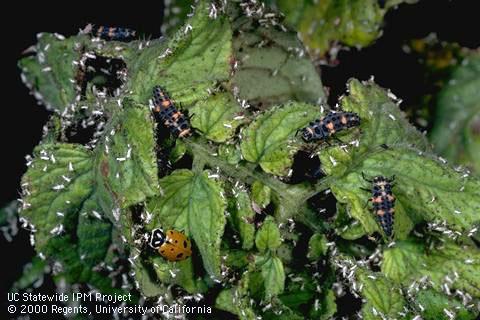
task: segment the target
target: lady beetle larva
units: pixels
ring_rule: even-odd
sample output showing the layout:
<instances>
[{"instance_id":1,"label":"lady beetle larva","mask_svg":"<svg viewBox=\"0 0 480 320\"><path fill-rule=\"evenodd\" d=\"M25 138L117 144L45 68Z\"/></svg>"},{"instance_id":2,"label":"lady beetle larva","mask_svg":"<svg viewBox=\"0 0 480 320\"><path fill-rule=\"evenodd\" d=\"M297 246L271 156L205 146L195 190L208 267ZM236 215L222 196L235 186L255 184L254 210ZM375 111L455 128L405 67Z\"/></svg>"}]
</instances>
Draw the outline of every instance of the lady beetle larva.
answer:
<instances>
[{"instance_id":1,"label":"lady beetle larva","mask_svg":"<svg viewBox=\"0 0 480 320\"><path fill-rule=\"evenodd\" d=\"M192 132L190 125L187 118L179 111L178 111L173 102L165 91L160 86L156 86L153 90L153 103L154 107L153 111L158 115L163 122L171 131L174 135L183 138L190 136Z\"/></svg>"},{"instance_id":2,"label":"lady beetle larva","mask_svg":"<svg viewBox=\"0 0 480 320\"><path fill-rule=\"evenodd\" d=\"M101 39L108 40L121 41L125 41L132 40L136 35L136 31L131 29L118 27L96 26L90 24L85 28L84 32L90 34L94 37L97 37Z\"/></svg>"},{"instance_id":3,"label":"lady beetle larva","mask_svg":"<svg viewBox=\"0 0 480 320\"><path fill-rule=\"evenodd\" d=\"M395 208L394 208L396 199L395 198L392 191L394 179L394 176L390 179L383 176L377 176L372 179L374 180L367 180L364 175L363 177L365 180L373 184L371 191L373 196L369 200L373 205L373 211L378 221L387 237L391 237L393 233L394 219Z\"/></svg>"},{"instance_id":4,"label":"lady beetle larva","mask_svg":"<svg viewBox=\"0 0 480 320\"><path fill-rule=\"evenodd\" d=\"M341 111L339 112L330 112L325 116L321 118L309 123L309 125L302 130L302 137L306 142L315 141L325 141L334 134L345 129L357 126L360 124L360 118L357 113L349 112L345 112Z\"/></svg>"},{"instance_id":5,"label":"lady beetle larva","mask_svg":"<svg viewBox=\"0 0 480 320\"><path fill-rule=\"evenodd\" d=\"M184 260L190 257L192 253L190 240L186 237L184 233L179 231L173 230L167 230L166 235L162 230L158 228L151 231L149 246L157 250L163 257L170 261L179 261Z\"/></svg>"}]
</instances>

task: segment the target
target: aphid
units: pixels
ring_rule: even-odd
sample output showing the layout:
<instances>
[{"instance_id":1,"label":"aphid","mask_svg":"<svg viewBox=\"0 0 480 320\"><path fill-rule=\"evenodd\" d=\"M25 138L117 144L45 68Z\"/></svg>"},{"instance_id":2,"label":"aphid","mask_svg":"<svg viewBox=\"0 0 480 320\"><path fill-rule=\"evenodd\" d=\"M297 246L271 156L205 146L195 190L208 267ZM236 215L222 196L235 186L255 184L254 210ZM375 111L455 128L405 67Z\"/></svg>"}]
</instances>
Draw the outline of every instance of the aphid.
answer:
<instances>
[{"instance_id":1,"label":"aphid","mask_svg":"<svg viewBox=\"0 0 480 320\"><path fill-rule=\"evenodd\" d=\"M190 136L192 134L192 130L189 123L187 118L179 111L178 111L173 102L165 91L160 86L156 86L153 90L153 97L154 111L175 136L182 138Z\"/></svg>"},{"instance_id":2,"label":"aphid","mask_svg":"<svg viewBox=\"0 0 480 320\"><path fill-rule=\"evenodd\" d=\"M394 175L392 178L388 178L381 176L377 176L370 180L366 179L362 172L363 178L367 181L373 184L371 191L373 196L369 200L373 205L373 211L376 216L377 220L381 226L387 237L391 237L393 233L394 219L395 208L394 208L396 199L395 198L392 191L394 179Z\"/></svg>"},{"instance_id":3,"label":"aphid","mask_svg":"<svg viewBox=\"0 0 480 320\"><path fill-rule=\"evenodd\" d=\"M325 141L334 134L339 131L349 128L357 126L360 124L360 118L357 113L349 112L330 112L325 116L312 122L306 127L302 131L302 138L307 142L319 140L320 141Z\"/></svg>"},{"instance_id":4,"label":"aphid","mask_svg":"<svg viewBox=\"0 0 480 320\"><path fill-rule=\"evenodd\" d=\"M131 29L119 27L95 26L90 24L85 28L85 32L89 33L93 36L106 40L123 41L128 41L133 39L136 35L136 31Z\"/></svg>"},{"instance_id":5,"label":"aphid","mask_svg":"<svg viewBox=\"0 0 480 320\"><path fill-rule=\"evenodd\" d=\"M151 231L149 245L153 248L157 250L163 257L170 261L179 261L184 260L190 257L192 253L190 240L186 237L184 233L179 231L173 230L167 230L166 235L162 230L157 228Z\"/></svg>"}]
</instances>

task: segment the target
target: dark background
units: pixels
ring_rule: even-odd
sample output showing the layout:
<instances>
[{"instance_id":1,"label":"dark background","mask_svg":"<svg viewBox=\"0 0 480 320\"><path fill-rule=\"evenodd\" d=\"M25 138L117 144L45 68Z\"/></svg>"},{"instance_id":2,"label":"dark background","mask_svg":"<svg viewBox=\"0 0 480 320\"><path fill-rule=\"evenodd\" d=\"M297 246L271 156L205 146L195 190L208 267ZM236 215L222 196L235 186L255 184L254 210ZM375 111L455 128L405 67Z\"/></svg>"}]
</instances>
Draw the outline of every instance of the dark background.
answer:
<instances>
[{"instance_id":1,"label":"dark background","mask_svg":"<svg viewBox=\"0 0 480 320\"><path fill-rule=\"evenodd\" d=\"M140 2L111 3L100 6L83 1L60 4L37 2L28 3L17 1L7 10L3 10L8 19L2 19L2 32L2 83L1 160L1 207L19 197L20 179L26 169L24 156L31 153L34 147L40 140L42 128L50 114L42 107L38 105L20 80L20 74L16 64L22 51L36 42L36 33L41 32L57 32L67 36L75 34L89 22L99 25L121 26L135 29L142 35L159 36L163 12L162 1L150 2L148 6ZM415 56L405 53L401 48L409 39L426 37L430 32L436 32L440 40L457 42L464 47L477 48L480 44L480 36L478 32L478 11L473 0L422 0L416 5L403 5L387 14L383 36L373 45L360 51L353 49L341 52L338 57L340 64L336 67L322 67L322 77L324 84L330 88L333 100L344 91L347 79L354 76L364 81L374 74L377 83L392 90L396 95L404 100L403 105L413 105L418 102L421 96L432 90L430 86L424 83L424 69ZM34 253L28 243L28 233L21 230L14 243L8 243L0 236L2 260L2 293L6 291L21 273L22 267ZM3 305L0 313L6 312Z\"/></svg>"}]
</instances>

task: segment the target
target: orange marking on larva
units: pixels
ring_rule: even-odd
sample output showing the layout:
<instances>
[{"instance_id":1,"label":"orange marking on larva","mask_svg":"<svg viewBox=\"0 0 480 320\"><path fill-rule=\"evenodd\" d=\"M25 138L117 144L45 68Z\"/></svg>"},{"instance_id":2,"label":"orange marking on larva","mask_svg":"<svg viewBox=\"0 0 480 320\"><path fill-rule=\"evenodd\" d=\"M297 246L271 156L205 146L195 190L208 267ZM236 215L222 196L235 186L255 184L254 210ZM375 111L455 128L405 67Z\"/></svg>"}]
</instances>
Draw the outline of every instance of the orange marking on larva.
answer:
<instances>
[{"instance_id":1,"label":"orange marking on larva","mask_svg":"<svg viewBox=\"0 0 480 320\"><path fill-rule=\"evenodd\" d=\"M387 195L387 199L391 202L395 200L395 197L391 195Z\"/></svg>"},{"instance_id":2,"label":"orange marking on larva","mask_svg":"<svg viewBox=\"0 0 480 320\"><path fill-rule=\"evenodd\" d=\"M111 27L110 27L108 31L108 33L109 37L113 37L115 33L115 28Z\"/></svg>"},{"instance_id":3,"label":"orange marking on larva","mask_svg":"<svg viewBox=\"0 0 480 320\"><path fill-rule=\"evenodd\" d=\"M333 122L328 122L326 126L327 130L328 128L329 130L334 132L334 126Z\"/></svg>"},{"instance_id":4,"label":"orange marking on larva","mask_svg":"<svg viewBox=\"0 0 480 320\"><path fill-rule=\"evenodd\" d=\"M171 103L169 102L171 101L165 100L163 102L162 100L162 105L165 109L166 108L170 107Z\"/></svg>"},{"instance_id":5,"label":"orange marking on larva","mask_svg":"<svg viewBox=\"0 0 480 320\"><path fill-rule=\"evenodd\" d=\"M178 112L175 112L172 116L173 121L177 121L179 117L180 118L181 117L181 113L177 111Z\"/></svg>"},{"instance_id":6,"label":"orange marking on larva","mask_svg":"<svg viewBox=\"0 0 480 320\"><path fill-rule=\"evenodd\" d=\"M379 210L376 212L376 216L377 215L381 217L383 217L385 213L385 211L383 210Z\"/></svg>"},{"instance_id":7,"label":"orange marking on larva","mask_svg":"<svg viewBox=\"0 0 480 320\"><path fill-rule=\"evenodd\" d=\"M309 127L307 127L306 130L311 134L313 134L313 129Z\"/></svg>"},{"instance_id":8,"label":"orange marking on larva","mask_svg":"<svg viewBox=\"0 0 480 320\"><path fill-rule=\"evenodd\" d=\"M180 132L179 137L185 137L190 135L191 133L190 128L186 129Z\"/></svg>"},{"instance_id":9,"label":"orange marking on larva","mask_svg":"<svg viewBox=\"0 0 480 320\"><path fill-rule=\"evenodd\" d=\"M375 198L372 198L372 202L377 203L382 203L382 198L383 197L379 196Z\"/></svg>"},{"instance_id":10,"label":"orange marking on larva","mask_svg":"<svg viewBox=\"0 0 480 320\"><path fill-rule=\"evenodd\" d=\"M346 123L347 125L347 118L343 115L342 114L340 121L341 119L341 123L345 125Z\"/></svg>"}]
</instances>

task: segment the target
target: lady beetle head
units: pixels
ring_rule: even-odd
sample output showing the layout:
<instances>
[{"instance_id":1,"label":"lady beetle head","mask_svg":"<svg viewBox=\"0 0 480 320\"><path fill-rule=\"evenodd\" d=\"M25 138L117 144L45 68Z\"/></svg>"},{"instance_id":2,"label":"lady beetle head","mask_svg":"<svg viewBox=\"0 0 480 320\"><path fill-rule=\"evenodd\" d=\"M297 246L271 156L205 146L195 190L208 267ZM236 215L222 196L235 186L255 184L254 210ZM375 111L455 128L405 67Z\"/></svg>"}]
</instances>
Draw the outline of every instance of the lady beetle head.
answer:
<instances>
[{"instance_id":1,"label":"lady beetle head","mask_svg":"<svg viewBox=\"0 0 480 320\"><path fill-rule=\"evenodd\" d=\"M153 229L150 235L150 237L149 246L153 248L154 249L158 249L165 241L165 235L161 229L157 228L158 229Z\"/></svg>"}]
</instances>

